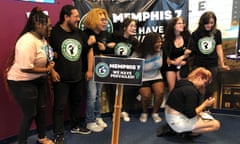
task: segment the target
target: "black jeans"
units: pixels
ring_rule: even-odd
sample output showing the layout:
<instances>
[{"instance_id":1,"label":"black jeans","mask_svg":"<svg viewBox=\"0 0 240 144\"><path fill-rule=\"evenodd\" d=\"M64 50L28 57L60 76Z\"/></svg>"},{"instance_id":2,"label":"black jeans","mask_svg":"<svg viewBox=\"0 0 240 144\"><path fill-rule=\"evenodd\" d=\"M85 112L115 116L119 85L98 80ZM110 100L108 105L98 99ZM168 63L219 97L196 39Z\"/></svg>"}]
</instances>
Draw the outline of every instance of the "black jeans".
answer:
<instances>
[{"instance_id":1,"label":"black jeans","mask_svg":"<svg viewBox=\"0 0 240 144\"><path fill-rule=\"evenodd\" d=\"M205 99L206 99L212 96L215 90L216 91L217 89L218 81L217 77L218 73L218 67L210 67L206 68L212 73L212 81L208 86L207 84L205 95Z\"/></svg>"},{"instance_id":2,"label":"black jeans","mask_svg":"<svg viewBox=\"0 0 240 144\"><path fill-rule=\"evenodd\" d=\"M80 110L80 105L82 93L82 85L83 85L82 81L78 81L80 82L70 83L61 82L55 83L53 84L54 88L54 101L53 120L53 131L55 135L59 135L63 136L64 134L64 113L67 102L69 99L69 112L71 120L71 127L79 127L77 126L81 125Z\"/></svg>"},{"instance_id":3,"label":"black jeans","mask_svg":"<svg viewBox=\"0 0 240 144\"><path fill-rule=\"evenodd\" d=\"M46 105L45 107L46 86L46 77L42 77L37 79L29 81L16 81L8 80L8 84L9 88L11 91L21 109L23 115L20 124L19 132L18 141L19 144L26 144L27 140L28 132L33 121L34 120L35 120L37 128L39 138L44 138L45 136L46 126L45 115L45 111Z\"/></svg>"}]
</instances>

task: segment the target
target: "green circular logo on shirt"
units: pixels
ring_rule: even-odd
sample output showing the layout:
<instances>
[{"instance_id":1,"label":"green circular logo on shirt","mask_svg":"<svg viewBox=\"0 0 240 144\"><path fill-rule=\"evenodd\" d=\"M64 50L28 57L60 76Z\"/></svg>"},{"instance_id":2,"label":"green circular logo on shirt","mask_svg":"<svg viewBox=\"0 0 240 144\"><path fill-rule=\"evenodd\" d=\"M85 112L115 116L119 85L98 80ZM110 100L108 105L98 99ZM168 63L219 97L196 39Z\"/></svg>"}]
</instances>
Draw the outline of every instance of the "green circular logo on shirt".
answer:
<instances>
[{"instance_id":1,"label":"green circular logo on shirt","mask_svg":"<svg viewBox=\"0 0 240 144\"><path fill-rule=\"evenodd\" d=\"M211 54L214 50L216 45L216 41L212 38L214 37L204 37L200 39L199 39L198 43L198 47L201 53L204 54L208 54L206 55Z\"/></svg>"},{"instance_id":2,"label":"green circular logo on shirt","mask_svg":"<svg viewBox=\"0 0 240 144\"><path fill-rule=\"evenodd\" d=\"M121 42L120 43L116 43L118 44L114 47L114 51L115 55L120 56L129 56L131 52L131 49L132 45L130 44L125 43Z\"/></svg>"},{"instance_id":3,"label":"green circular logo on shirt","mask_svg":"<svg viewBox=\"0 0 240 144\"><path fill-rule=\"evenodd\" d=\"M62 53L65 58L70 61L75 61L79 60L82 50L82 46L80 42L74 39L67 39L63 41L61 48Z\"/></svg>"}]
</instances>

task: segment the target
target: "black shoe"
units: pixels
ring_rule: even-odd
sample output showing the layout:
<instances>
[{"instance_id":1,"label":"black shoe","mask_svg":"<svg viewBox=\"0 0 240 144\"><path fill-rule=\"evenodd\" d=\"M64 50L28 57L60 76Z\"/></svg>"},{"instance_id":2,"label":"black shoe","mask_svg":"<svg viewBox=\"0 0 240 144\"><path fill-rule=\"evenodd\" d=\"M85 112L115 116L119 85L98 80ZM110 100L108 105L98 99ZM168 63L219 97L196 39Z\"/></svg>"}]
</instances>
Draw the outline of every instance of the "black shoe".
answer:
<instances>
[{"instance_id":1,"label":"black shoe","mask_svg":"<svg viewBox=\"0 0 240 144\"><path fill-rule=\"evenodd\" d=\"M157 130L157 135L158 137L167 136L171 136L176 135L176 132L173 130L172 129L168 124L164 124L166 125L161 125Z\"/></svg>"},{"instance_id":2,"label":"black shoe","mask_svg":"<svg viewBox=\"0 0 240 144\"><path fill-rule=\"evenodd\" d=\"M192 139L196 137L201 136L201 134L195 134L191 132L182 132L184 133L179 133L179 136L185 139Z\"/></svg>"},{"instance_id":3,"label":"black shoe","mask_svg":"<svg viewBox=\"0 0 240 144\"><path fill-rule=\"evenodd\" d=\"M78 126L80 127L75 127L71 128L70 132L74 134L89 134L92 132L84 126Z\"/></svg>"},{"instance_id":4,"label":"black shoe","mask_svg":"<svg viewBox=\"0 0 240 144\"><path fill-rule=\"evenodd\" d=\"M64 137L60 135L57 135L54 140L54 143L57 144L64 144Z\"/></svg>"}]
</instances>

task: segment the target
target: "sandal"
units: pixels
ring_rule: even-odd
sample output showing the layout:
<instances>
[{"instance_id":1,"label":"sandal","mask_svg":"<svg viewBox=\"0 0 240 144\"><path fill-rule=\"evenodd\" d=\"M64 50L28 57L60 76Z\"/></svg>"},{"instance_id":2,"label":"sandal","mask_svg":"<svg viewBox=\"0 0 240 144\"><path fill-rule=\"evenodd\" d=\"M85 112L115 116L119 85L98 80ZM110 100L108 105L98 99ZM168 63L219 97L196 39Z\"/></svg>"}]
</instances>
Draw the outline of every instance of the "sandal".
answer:
<instances>
[{"instance_id":1,"label":"sandal","mask_svg":"<svg viewBox=\"0 0 240 144\"><path fill-rule=\"evenodd\" d=\"M39 139L37 140L37 144L55 144L52 140L46 137L45 138Z\"/></svg>"}]
</instances>

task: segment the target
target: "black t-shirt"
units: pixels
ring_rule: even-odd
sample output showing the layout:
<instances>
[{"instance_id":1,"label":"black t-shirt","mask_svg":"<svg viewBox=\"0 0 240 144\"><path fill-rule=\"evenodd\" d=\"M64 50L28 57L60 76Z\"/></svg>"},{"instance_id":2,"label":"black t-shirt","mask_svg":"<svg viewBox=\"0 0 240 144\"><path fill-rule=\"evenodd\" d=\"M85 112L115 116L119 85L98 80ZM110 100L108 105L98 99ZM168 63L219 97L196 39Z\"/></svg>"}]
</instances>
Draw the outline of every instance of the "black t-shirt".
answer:
<instances>
[{"instance_id":1,"label":"black t-shirt","mask_svg":"<svg viewBox=\"0 0 240 144\"><path fill-rule=\"evenodd\" d=\"M181 56L184 55L184 51L187 49L188 49L192 50L193 48L193 43L190 36L184 36L183 39L184 39L184 43L182 47L176 48L173 41L171 42L167 40L164 41L163 46L163 70L166 71L180 71L178 70L176 65L172 65L168 66L167 61L167 57L168 57L172 60L176 59L176 58ZM187 62L187 59L186 60Z\"/></svg>"},{"instance_id":2,"label":"black t-shirt","mask_svg":"<svg viewBox=\"0 0 240 144\"><path fill-rule=\"evenodd\" d=\"M88 48L93 48L94 54L94 55L107 54L112 52L110 47L109 49L106 45L107 43L112 41L111 34L109 32L105 31L103 31L98 34L97 34L93 31L90 29L85 29L83 32L83 40L87 45L87 41L90 35L94 35L96 39L96 43L91 46L88 46ZM98 42L101 42L105 44L106 48L106 50L103 50L103 51L98 48Z\"/></svg>"},{"instance_id":3,"label":"black t-shirt","mask_svg":"<svg viewBox=\"0 0 240 144\"><path fill-rule=\"evenodd\" d=\"M131 56L133 52L137 49L140 44L138 40L134 37L126 38L121 35L115 34L113 34L112 37L114 39L112 39L116 44L114 48L114 56L121 56L126 57Z\"/></svg>"},{"instance_id":4,"label":"black t-shirt","mask_svg":"<svg viewBox=\"0 0 240 144\"><path fill-rule=\"evenodd\" d=\"M92 47L93 49L94 55L113 55L113 48L108 48L106 44L110 42L112 42L112 40L111 33L107 32L108 31L103 31L98 34L97 34L93 31L90 29L86 28L81 34L82 38L83 38L84 46L86 46L86 54L82 56L83 58L83 70L85 73L88 69L88 63L87 54ZM92 36L90 35L94 35L96 39L96 43L92 45L88 45L87 40L88 42L89 36ZM100 50L98 46L98 42L101 42L105 44L106 48L106 50Z\"/></svg>"},{"instance_id":5,"label":"black t-shirt","mask_svg":"<svg viewBox=\"0 0 240 144\"><path fill-rule=\"evenodd\" d=\"M166 104L174 109L179 112L185 115L190 118L194 117L196 115L195 108L199 106L201 101L201 96L198 90L194 87L193 83L187 80L179 80L178 82L177 80L175 87L169 95L167 100Z\"/></svg>"},{"instance_id":6,"label":"black t-shirt","mask_svg":"<svg viewBox=\"0 0 240 144\"><path fill-rule=\"evenodd\" d=\"M213 67L218 66L218 57L217 53L216 48L217 45L222 44L222 36L220 30L216 30L216 32L212 35L214 36L210 36L209 32L201 32L201 33L196 31L192 33L192 37L195 44L195 48L193 51L195 58L194 63L196 66L209 67Z\"/></svg>"},{"instance_id":7,"label":"black t-shirt","mask_svg":"<svg viewBox=\"0 0 240 144\"><path fill-rule=\"evenodd\" d=\"M62 82L75 82L79 81L83 78L82 67L82 55L84 55L85 51L85 50L82 39L80 30L78 31L67 32L62 29L59 24L55 24L57 25L52 29L51 34L49 40L50 45L53 47L54 52L58 53L57 54L57 58L54 59L55 63L55 69L59 74Z\"/></svg>"}]
</instances>

